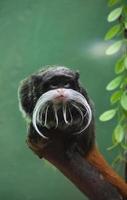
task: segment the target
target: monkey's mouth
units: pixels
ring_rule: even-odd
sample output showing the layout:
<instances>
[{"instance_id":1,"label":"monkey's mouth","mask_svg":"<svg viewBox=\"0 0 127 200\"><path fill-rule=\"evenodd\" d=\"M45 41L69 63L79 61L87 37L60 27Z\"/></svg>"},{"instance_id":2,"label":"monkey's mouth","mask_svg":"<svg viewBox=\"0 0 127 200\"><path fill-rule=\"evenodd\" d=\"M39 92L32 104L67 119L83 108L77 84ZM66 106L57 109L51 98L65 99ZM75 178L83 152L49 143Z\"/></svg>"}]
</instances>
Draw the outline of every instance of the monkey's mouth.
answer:
<instances>
[{"instance_id":1,"label":"monkey's mouth","mask_svg":"<svg viewBox=\"0 0 127 200\"><path fill-rule=\"evenodd\" d=\"M33 125L38 134L42 136L44 138L48 138L41 131L41 127L45 127L48 129L56 129L63 132L71 131L72 128L74 130L73 134L79 134L83 132L89 125L91 121L92 117L92 112L90 107L87 101L84 96L80 93L74 90L70 89L64 89L64 95L59 95L58 97L58 91L56 90L51 90L45 93L41 96L37 102L33 112Z\"/></svg>"}]
</instances>

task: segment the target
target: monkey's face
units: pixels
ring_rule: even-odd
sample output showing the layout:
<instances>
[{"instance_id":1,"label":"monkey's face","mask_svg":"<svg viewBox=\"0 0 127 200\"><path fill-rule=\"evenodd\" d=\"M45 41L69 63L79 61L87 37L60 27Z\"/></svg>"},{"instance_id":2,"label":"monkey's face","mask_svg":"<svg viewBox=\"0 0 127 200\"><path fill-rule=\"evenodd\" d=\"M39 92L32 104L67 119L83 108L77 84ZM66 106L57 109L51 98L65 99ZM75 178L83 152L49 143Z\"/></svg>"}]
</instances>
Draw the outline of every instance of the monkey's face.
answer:
<instances>
[{"instance_id":1,"label":"monkey's face","mask_svg":"<svg viewBox=\"0 0 127 200\"><path fill-rule=\"evenodd\" d=\"M79 85L78 81L73 77L69 77L65 74L60 74L57 70L57 73L56 73L44 83L45 92L41 95L36 104L33 113L32 119L34 127L39 134L43 137L45 137L41 131L41 127L45 127L50 130L51 129L56 129L59 131L65 132L67 131L68 133L72 131L72 129L75 130L72 134L78 134L82 132L88 127L90 123L92 118L92 114L91 109L85 97L78 91Z\"/></svg>"},{"instance_id":2,"label":"monkey's face","mask_svg":"<svg viewBox=\"0 0 127 200\"><path fill-rule=\"evenodd\" d=\"M43 126L49 130L55 130L66 133L79 134L83 132L90 124L92 118L92 114L90 106L88 100L86 92L82 92L81 86L79 85L77 73L73 72L67 68L58 67L56 68L52 68L46 71L38 73L34 78L34 83L32 88L34 88L29 95L30 96L32 92L35 100L36 98L36 103L31 105L34 105L32 113L32 122L34 127L38 134L45 138L47 138L42 131ZM23 105L23 100L22 103Z\"/></svg>"}]
</instances>

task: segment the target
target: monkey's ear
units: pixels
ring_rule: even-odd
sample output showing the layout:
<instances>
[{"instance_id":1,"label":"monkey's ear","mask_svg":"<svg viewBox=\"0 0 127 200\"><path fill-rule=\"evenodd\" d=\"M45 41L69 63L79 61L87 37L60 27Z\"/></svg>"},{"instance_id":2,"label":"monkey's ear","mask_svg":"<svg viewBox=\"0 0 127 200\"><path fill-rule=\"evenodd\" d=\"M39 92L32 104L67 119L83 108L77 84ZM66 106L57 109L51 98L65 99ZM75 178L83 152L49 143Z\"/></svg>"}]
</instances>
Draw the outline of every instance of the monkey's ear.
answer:
<instances>
[{"instance_id":1,"label":"monkey's ear","mask_svg":"<svg viewBox=\"0 0 127 200\"><path fill-rule=\"evenodd\" d=\"M32 75L34 76L31 76L22 81L21 82L18 90L19 102L20 109L22 112L24 114L30 117L31 117L34 107L36 99L35 92L35 85L38 84L38 80L36 75Z\"/></svg>"},{"instance_id":2,"label":"monkey's ear","mask_svg":"<svg viewBox=\"0 0 127 200\"><path fill-rule=\"evenodd\" d=\"M79 71L76 71L75 76L75 77L77 81L80 77Z\"/></svg>"}]
</instances>

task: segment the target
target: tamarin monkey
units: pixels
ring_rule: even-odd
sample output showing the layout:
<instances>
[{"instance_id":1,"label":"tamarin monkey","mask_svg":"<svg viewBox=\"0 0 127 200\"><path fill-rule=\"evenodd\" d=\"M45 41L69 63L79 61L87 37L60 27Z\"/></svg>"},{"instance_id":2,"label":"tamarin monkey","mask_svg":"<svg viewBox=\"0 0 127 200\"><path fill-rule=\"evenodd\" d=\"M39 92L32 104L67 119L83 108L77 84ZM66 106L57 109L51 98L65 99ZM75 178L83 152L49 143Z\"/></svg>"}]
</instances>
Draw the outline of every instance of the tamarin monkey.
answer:
<instances>
[{"instance_id":1,"label":"tamarin monkey","mask_svg":"<svg viewBox=\"0 0 127 200\"><path fill-rule=\"evenodd\" d=\"M21 82L19 89L20 110L29 118L28 137L30 141L34 141L36 143L43 138L46 145L55 138L60 138L63 142L64 140L65 156L68 159L73 159L73 152L79 152L90 164L94 165L107 180L113 185L127 198L127 185L122 178L117 175L107 163L98 149L95 143L95 131L94 114L92 101L91 101L85 88L82 87L79 78L79 73L75 72L70 69L66 67L60 66L54 66L41 70L36 73L31 75Z\"/></svg>"}]
</instances>

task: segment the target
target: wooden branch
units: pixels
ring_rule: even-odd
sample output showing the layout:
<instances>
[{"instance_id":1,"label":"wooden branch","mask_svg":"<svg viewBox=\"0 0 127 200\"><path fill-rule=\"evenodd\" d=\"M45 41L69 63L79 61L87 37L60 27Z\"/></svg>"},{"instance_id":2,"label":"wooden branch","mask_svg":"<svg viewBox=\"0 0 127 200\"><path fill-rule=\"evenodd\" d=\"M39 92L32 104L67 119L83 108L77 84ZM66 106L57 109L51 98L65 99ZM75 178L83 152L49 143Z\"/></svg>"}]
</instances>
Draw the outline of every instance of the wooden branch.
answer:
<instances>
[{"instance_id":1,"label":"wooden branch","mask_svg":"<svg viewBox=\"0 0 127 200\"><path fill-rule=\"evenodd\" d=\"M121 200L126 198L127 196L127 185L122 178L117 175L106 162L103 157L100 153L94 145L94 148L89 153L86 158L82 156L77 152L72 152L72 158L68 159L66 156L64 145L62 141L63 140L55 139L47 143L48 142L43 139L41 139L35 143L36 142L28 138L27 142L29 147L41 158L43 157L51 163L57 168L77 187L86 195L87 195L90 200Z\"/></svg>"}]
</instances>

